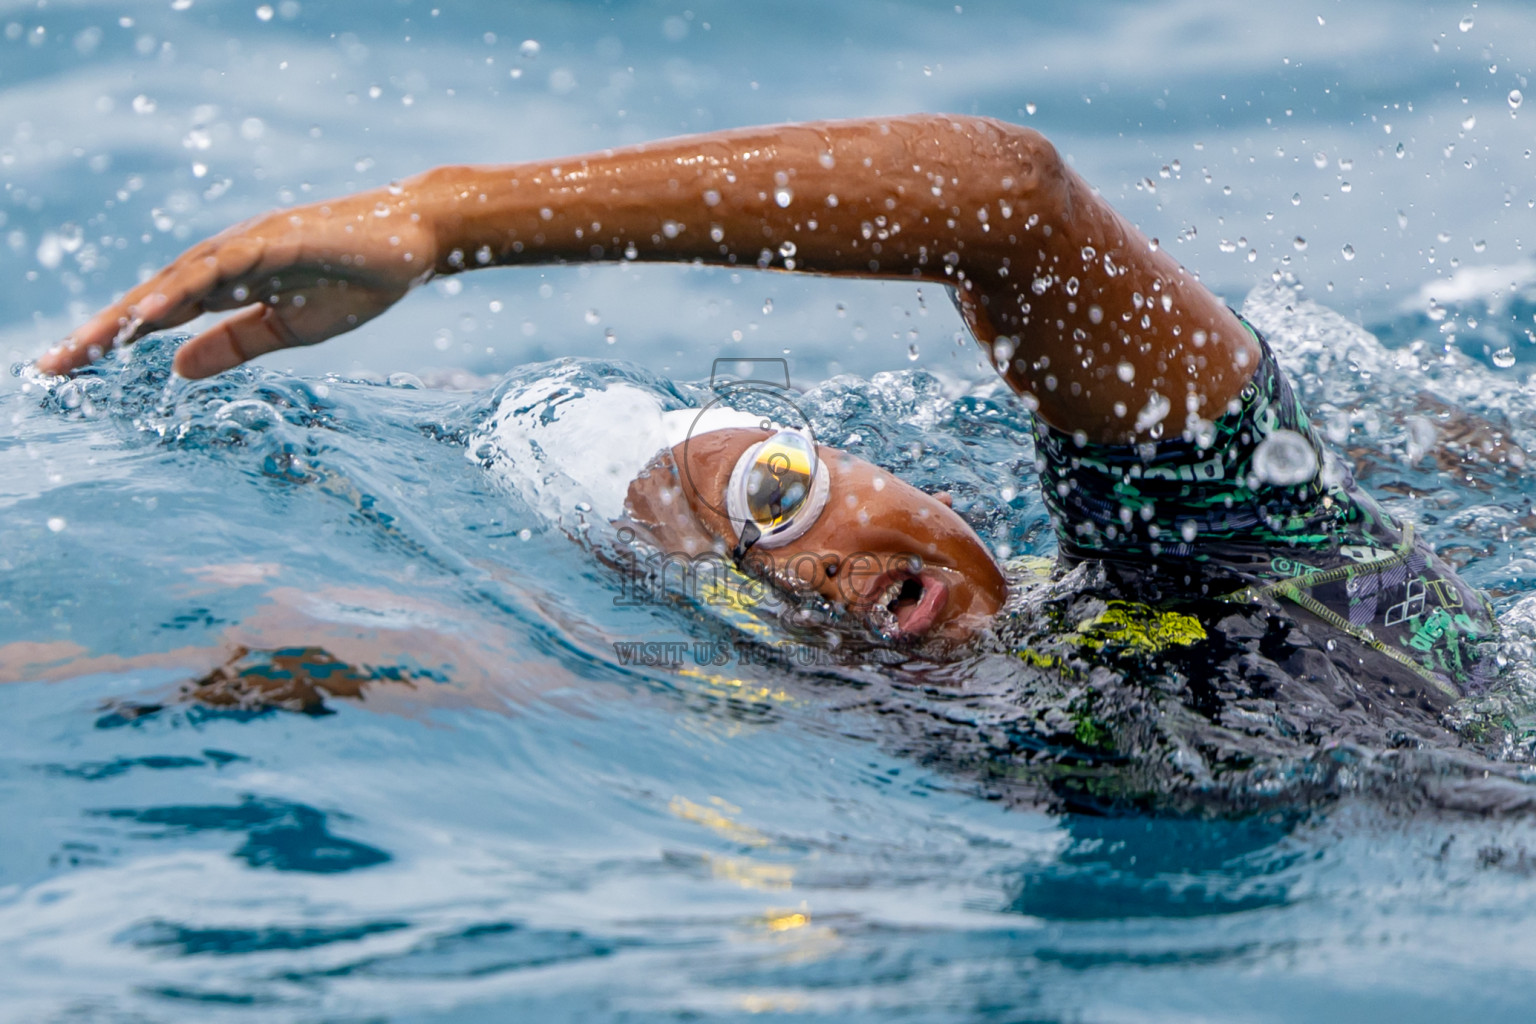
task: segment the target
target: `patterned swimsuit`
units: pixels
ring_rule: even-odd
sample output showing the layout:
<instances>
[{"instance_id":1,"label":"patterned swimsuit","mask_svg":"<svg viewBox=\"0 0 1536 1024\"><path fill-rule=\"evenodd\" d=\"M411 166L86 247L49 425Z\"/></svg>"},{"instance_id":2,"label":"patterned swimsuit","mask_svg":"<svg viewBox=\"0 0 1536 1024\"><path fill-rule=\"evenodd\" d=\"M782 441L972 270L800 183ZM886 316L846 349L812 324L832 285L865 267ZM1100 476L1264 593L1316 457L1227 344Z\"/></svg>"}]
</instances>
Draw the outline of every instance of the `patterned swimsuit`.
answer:
<instances>
[{"instance_id":1,"label":"patterned swimsuit","mask_svg":"<svg viewBox=\"0 0 1536 1024\"><path fill-rule=\"evenodd\" d=\"M1181 435L1143 445L1099 445L1055 430L1036 418L1034 430L1043 495L1067 565L1100 559L1129 592L1162 609L1195 600L1247 605L1282 605L1311 631L1330 631L1378 654L1388 682L1404 673L1449 699L1483 688L1491 669L1476 648L1498 628L1488 599L1462 581L1407 525L1399 525L1356 485L1347 469L1326 450L1263 338L1254 332L1262 351L1260 366L1241 394L1240 407Z\"/></svg>"}]
</instances>

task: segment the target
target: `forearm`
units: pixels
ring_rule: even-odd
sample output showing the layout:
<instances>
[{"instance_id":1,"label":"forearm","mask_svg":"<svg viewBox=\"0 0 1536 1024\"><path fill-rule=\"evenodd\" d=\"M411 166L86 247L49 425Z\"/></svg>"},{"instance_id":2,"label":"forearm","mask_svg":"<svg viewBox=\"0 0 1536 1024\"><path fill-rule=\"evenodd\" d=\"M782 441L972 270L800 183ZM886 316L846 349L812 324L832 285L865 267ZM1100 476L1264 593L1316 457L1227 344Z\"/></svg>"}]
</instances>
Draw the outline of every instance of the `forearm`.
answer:
<instances>
[{"instance_id":1,"label":"forearm","mask_svg":"<svg viewBox=\"0 0 1536 1024\"><path fill-rule=\"evenodd\" d=\"M1062 186L1055 162L1036 159L1049 145L1031 131L984 120L918 116L747 129L679 139L567 159L501 167L447 167L426 173L406 187L437 229L439 273L480 265L630 259L771 267L813 272L953 281L970 264L1006 263L1007 233L1055 202Z\"/></svg>"}]
</instances>

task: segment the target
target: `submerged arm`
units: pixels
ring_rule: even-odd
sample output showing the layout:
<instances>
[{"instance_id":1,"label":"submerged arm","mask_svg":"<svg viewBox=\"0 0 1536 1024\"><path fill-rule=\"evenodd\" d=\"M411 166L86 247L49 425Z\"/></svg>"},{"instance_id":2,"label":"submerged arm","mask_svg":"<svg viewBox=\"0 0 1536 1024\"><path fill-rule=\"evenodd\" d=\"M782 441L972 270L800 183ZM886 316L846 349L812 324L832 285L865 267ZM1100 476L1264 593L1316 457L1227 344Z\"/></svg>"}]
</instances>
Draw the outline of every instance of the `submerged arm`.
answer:
<instances>
[{"instance_id":1,"label":"submerged arm","mask_svg":"<svg viewBox=\"0 0 1536 1024\"><path fill-rule=\"evenodd\" d=\"M373 317L427 277L483 266L628 259L699 262L841 275L937 281L956 287L965 319L1014 389L1031 396L1047 423L1100 440L1125 441L1154 429L1159 410L1180 425L1186 413L1215 417L1251 375L1257 347L1225 306L1097 197L1037 132L986 119L923 116L796 125L719 132L567 159L500 167L443 167L388 189L267 215L204 242L89 322L39 364L57 372L83 364L99 349L186 321L202 312L254 305L183 346L176 369L190 376L207 376L273 349L321 341Z\"/></svg>"}]
</instances>

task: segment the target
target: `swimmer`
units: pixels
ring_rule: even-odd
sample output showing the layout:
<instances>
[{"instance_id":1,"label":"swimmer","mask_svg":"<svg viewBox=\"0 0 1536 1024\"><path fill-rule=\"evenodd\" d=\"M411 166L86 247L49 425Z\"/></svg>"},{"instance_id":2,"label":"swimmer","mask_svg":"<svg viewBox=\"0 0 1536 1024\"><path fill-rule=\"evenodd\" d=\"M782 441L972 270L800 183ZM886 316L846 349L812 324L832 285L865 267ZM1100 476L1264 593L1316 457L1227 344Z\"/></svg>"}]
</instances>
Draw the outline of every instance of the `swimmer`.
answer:
<instances>
[{"instance_id":1,"label":"swimmer","mask_svg":"<svg viewBox=\"0 0 1536 1024\"><path fill-rule=\"evenodd\" d=\"M185 343L174 358L177 373L204 378L276 349L319 343L373 318L427 279L486 266L625 260L670 261L943 283L998 371L1033 413L1042 494L1058 537L1062 570L1095 566L1112 599L1100 604L1098 649L1114 648L1113 634L1196 647L1247 614L1250 643L1307 645L1384 699L1430 711L1486 682L1476 646L1496 629L1490 605L1411 531L1385 514L1325 449L1260 334L1093 192L1039 132L984 118L919 115L725 131L556 160L500 167L441 167L391 187L260 216L201 243L91 319L37 362L43 372L68 373L111 349L210 312L238 311ZM815 445L801 433L734 428L708 432L664 452L629 488L629 518L668 551L715 551L791 589L812 588L893 642L957 641L995 627L1010 598L1007 575L943 495L928 495L850 454Z\"/></svg>"}]
</instances>

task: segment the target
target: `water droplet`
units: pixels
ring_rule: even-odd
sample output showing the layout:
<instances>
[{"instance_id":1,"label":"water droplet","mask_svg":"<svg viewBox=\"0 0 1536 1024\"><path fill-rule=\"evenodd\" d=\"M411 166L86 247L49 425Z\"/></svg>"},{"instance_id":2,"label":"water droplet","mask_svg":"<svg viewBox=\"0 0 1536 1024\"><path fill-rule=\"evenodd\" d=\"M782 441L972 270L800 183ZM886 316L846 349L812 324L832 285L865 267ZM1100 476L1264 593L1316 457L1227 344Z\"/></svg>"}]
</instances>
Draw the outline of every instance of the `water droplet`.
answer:
<instances>
[{"instance_id":1,"label":"water droplet","mask_svg":"<svg viewBox=\"0 0 1536 1024\"><path fill-rule=\"evenodd\" d=\"M1405 212L1400 209L1397 213L1397 219L1400 229L1406 229L1408 222L1408 218Z\"/></svg>"},{"instance_id":2,"label":"water droplet","mask_svg":"<svg viewBox=\"0 0 1536 1024\"><path fill-rule=\"evenodd\" d=\"M532 39L526 39L520 45L519 52L522 57L530 59L535 58L540 54L542 48L540 43L536 40Z\"/></svg>"},{"instance_id":3,"label":"water droplet","mask_svg":"<svg viewBox=\"0 0 1536 1024\"><path fill-rule=\"evenodd\" d=\"M1346 243L1342 248L1341 253L1344 259L1347 261L1353 260L1356 254L1352 245Z\"/></svg>"},{"instance_id":4,"label":"water droplet","mask_svg":"<svg viewBox=\"0 0 1536 1024\"><path fill-rule=\"evenodd\" d=\"M1138 433L1149 433L1155 440L1163 435L1163 423L1172 407L1169 399L1153 391L1145 405L1137 414L1133 429Z\"/></svg>"},{"instance_id":5,"label":"water droplet","mask_svg":"<svg viewBox=\"0 0 1536 1024\"><path fill-rule=\"evenodd\" d=\"M1305 251L1308 244L1305 238L1298 236L1293 240L1293 247L1298 251Z\"/></svg>"},{"instance_id":6,"label":"water droplet","mask_svg":"<svg viewBox=\"0 0 1536 1024\"><path fill-rule=\"evenodd\" d=\"M601 318L597 309L593 308L587 310L584 315L585 322L589 325L595 325L599 323Z\"/></svg>"},{"instance_id":7,"label":"water droplet","mask_svg":"<svg viewBox=\"0 0 1536 1024\"><path fill-rule=\"evenodd\" d=\"M1492 353L1492 360L1495 366L1506 369L1515 365L1516 357L1514 353L1510 347L1506 346Z\"/></svg>"},{"instance_id":8,"label":"water droplet","mask_svg":"<svg viewBox=\"0 0 1536 1024\"><path fill-rule=\"evenodd\" d=\"M264 4L257 7L255 12L257 17L261 21L266 22L272 20L275 13L274 8L270 5Z\"/></svg>"},{"instance_id":9,"label":"water droplet","mask_svg":"<svg viewBox=\"0 0 1536 1024\"><path fill-rule=\"evenodd\" d=\"M1523 103L1523 94L1518 88L1510 91L1507 98L1509 106L1512 110L1517 108Z\"/></svg>"},{"instance_id":10,"label":"water droplet","mask_svg":"<svg viewBox=\"0 0 1536 1024\"><path fill-rule=\"evenodd\" d=\"M770 297L764 300L762 308L762 312L766 315L772 313L774 306L772 298Z\"/></svg>"},{"instance_id":11,"label":"water droplet","mask_svg":"<svg viewBox=\"0 0 1536 1024\"><path fill-rule=\"evenodd\" d=\"M1027 114L1034 115L1038 109L1037 104L1030 102L1031 103L1026 103L1025 108Z\"/></svg>"},{"instance_id":12,"label":"water droplet","mask_svg":"<svg viewBox=\"0 0 1536 1024\"><path fill-rule=\"evenodd\" d=\"M1301 202L1301 197L1299 192L1293 194L1291 198L1291 202L1293 206L1299 206Z\"/></svg>"},{"instance_id":13,"label":"water droplet","mask_svg":"<svg viewBox=\"0 0 1536 1024\"><path fill-rule=\"evenodd\" d=\"M794 242L787 240L780 244L778 251L780 256L786 258L792 257L797 253L797 248Z\"/></svg>"},{"instance_id":14,"label":"water droplet","mask_svg":"<svg viewBox=\"0 0 1536 1024\"><path fill-rule=\"evenodd\" d=\"M1340 186L1340 192L1347 193L1352 190L1352 186L1350 182L1346 181L1341 181Z\"/></svg>"},{"instance_id":15,"label":"water droplet","mask_svg":"<svg viewBox=\"0 0 1536 1024\"><path fill-rule=\"evenodd\" d=\"M135 112L139 114L146 114L153 113L156 108L156 102L145 95L141 94L132 99L132 107Z\"/></svg>"},{"instance_id":16,"label":"water droplet","mask_svg":"<svg viewBox=\"0 0 1536 1024\"><path fill-rule=\"evenodd\" d=\"M1474 128L1476 123L1476 119L1475 115L1469 115L1461 121L1461 126L1463 130L1470 130Z\"/></svg>"},{"instance_id":17,"label":"water droplet","mask_svg":"<svg viewBox=\"0 0 1536 1024\"><path fill-rule=\"evenodd\" d=\"M527 528L523 528L518 533L519 540L526 541L531 539L532 535L532 531Z\"/></svg>"},{"instance_id":18,"label":"water droplet","mask_svg":"<svg viewBox=\"0 0 1536 1024\"><path fill-rule=\"evenodd\" d=\"M919 357L920 353L918 344L914 342L908 346L908 357L909 361L916 361Z\"/></svg>"},{"instance_id":19,"label":"water droplet","mask_svg":"<svg viewBox=\"0 0 1536 1024\"><path fill-rule=\"evenodd\" d=\"M57 517L50 517L47 521L47 526L50 531L56 533L63 531L68 524L64 518L55 516Z\"/></svg>"},{"instance_id":20,"label":"water droplet","mask_svg":"<svg viewBox=\"0 0 1536 1024\"><path fill-rule=\"evenodd\" d=\"M777 206L781 208L787 208L790 204L793 198L793 191L787 187L780 187L775 189L774 194L774 199Z\"/></svg>"},{"instance_id":21,"label":"water droplet","mask_svg":"<svg viewBox=\"0 0 1536 1024\"><path fill-rule=\"evenodd\" d=\"M1460 31L1464 33L1470 31L1474 24L1473 16L1469 15L1462 18L1458 26Z\"/></svg>"},{"instance_id":22,"label":"water droplet","mask_svg":"<svg viewBox=\"0 0 1536 1024\"><path fill-rule=\"evenodd\" d=\"M1121 361L1116 368L1116 372L1119 379L1124 382L1131 382L1135 376L1135 368L1129 361Z\"/></svg>"},{"instance_id":23,"label":"water droplet","mask_svg":"<svg viewBox=\"0 0 1536 1024\"><path fill-rule=\"evenodd\" d=\"M1328 158L1326 153L1319 151L1314 156L1313 161L1316 168L1321 169L1327 168L1328 163Z\"/></svg>"},{"instance_id":24,"label":"water droplet","mask_svg":"<svg viewBox=\"0 0 1536 1024\"><path fill-rule=\"evenodd\" d=\"M616 344L616 335L614 330L612 328L605 330L604 335L605 342L610 345Z\"/></svg>"},{"instance_id":25,"label":"water droplet","mask_svg":"<svg viewBox=\"0 0 1536 1024\"><path fill-rule=\"evenodd\" d=\"M1306 437L1295 431L1280 428L1265 439L1254 452L1252 459L1253 471L1261 481L1277 486L1293 486L1310 481L1317 475L1319 464L1316 451Z\"/></svg>"}]
</instances>

